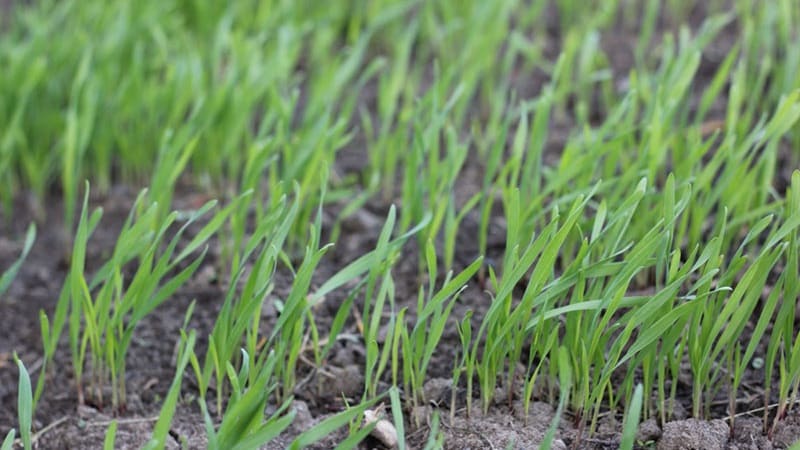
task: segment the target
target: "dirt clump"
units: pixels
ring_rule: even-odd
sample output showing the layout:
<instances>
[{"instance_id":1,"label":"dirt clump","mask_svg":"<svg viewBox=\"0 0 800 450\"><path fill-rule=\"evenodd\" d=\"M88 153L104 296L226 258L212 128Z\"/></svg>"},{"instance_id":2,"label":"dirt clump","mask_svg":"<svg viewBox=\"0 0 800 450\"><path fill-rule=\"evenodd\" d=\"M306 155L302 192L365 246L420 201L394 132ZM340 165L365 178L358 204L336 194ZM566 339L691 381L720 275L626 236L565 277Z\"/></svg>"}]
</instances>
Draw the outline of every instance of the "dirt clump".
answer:
<instances>
[{"instance_id":1,"label":"dirt clump","mask_svg":"<svg viewBox=\"0 0 800 450\"><path fill-rule=\"evenodd\" d=\"M664 425L663 434L657 445L657 450L725 450L729 435L729 428L725 421L719 420L705 421L694 419L687 419L678 421L669 422Z\"/></svg>"},{"instance_id":2,"label":"dirt clump","mask_svg":"<svg viewBox=\"0 0 800 450\"><path fill-rule=\"evenodd\" d=\"M772 445L773 444L775 448L788 448L795 444L800 443L800 413L795 411L787 416L784 420L780 421L775 428Z\"/></svg>"},{"instance_id":3,"label":"dirt clump","mask_svg":"<svg viewBox=\"0 0 800 450\"><path fill-rule=\"evenodd\" d=\"M445 438L444 448L453 450L503 448L526 449L537 449L542 442L555 413L551 405L539 401L531 404L527 420L511 411L503 411L499 408L491 409L487 414L483 414L477 407L468 419L465 415L457 415L451 423L448 419L443 419L442 428ZM557 432L551 448L555 450L568 448Z\"/></svg>"}]
</instances>

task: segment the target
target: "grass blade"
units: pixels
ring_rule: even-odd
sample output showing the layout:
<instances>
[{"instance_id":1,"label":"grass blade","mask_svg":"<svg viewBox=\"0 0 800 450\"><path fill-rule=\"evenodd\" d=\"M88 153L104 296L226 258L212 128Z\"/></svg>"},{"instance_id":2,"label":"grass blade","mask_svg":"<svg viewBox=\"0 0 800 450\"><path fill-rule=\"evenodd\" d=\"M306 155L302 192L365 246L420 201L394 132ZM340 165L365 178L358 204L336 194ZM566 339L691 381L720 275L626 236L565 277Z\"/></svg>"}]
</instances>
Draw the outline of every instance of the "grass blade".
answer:
<instances>
[{"instance_id":1,"label":"grass blade","mask_svg":"<svg viewBox=\"0 0 800 450\"><path fill-rule=\"evenodd\" d=\"M25 450L29 450L32 448L31 431L33 414L32 405L32 389L29 375L23 363L15 353L14 357L19 370L18 397L18 412L19 428L22 442Z\"/></svg>"},{"instance_id":2,"label":"grass blade","mask_svg":"<svg viewBox=\"0 0 800 450\"><path fill-rule=\"evenodd\" d=\"M643 387L641 383L636 386L633 398L629 406L628 412L625 417L620 445L620 450L633 450L636 435L639 424L642 407L643 395Z\"/></svg>"},{"instance_id":3,"label":"grass blade","mask_svg":"<svg viewBox=\"0 0 800 450\"><path fill-rule=\"evenodd\" d=\"M36 237L36 227L33 223L28 226L22 252L20 256L0 277L0 297L4 294L17 274L23 263L27 257L31 249Z\"/></svg>"}]
</instances>

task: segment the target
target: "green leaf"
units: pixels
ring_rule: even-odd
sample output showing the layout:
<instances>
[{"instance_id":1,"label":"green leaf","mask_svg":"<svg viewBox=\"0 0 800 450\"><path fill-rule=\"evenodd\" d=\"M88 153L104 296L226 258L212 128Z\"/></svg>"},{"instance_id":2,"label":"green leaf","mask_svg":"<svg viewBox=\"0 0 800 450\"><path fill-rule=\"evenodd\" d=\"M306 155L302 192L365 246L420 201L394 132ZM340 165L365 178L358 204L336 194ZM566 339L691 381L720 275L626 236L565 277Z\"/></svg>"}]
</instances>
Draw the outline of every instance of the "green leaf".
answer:
<instances>
[{"instance_id":1,"label":"green leaf","mask_svg":"<svg viewBox=\"0 0 800 450\"><path fill-rule=\"evenodd\" d=\"M2 446L0 446L0 450L13 450L13 447L15 435L15 429L11 429L8 433L3 441Z\"/></svg>"},{"instance_id":2,"label":"green leaf","mask_svg":"<svg viewBox=\"0 0 800 450\"><path fill-rule=\"evenodd\" d=\"M24 365L15 352L14 356L19 372L18 395L18 412L19 428L21 437L25 450L29 450L32 448L31 431L33 415L32 404L32 389L29 375Z\"/></svg>"},{"instance_id":3,"label":"green leaf","mask_svg":"<svg viewBox=\"0 0 800 450\"><path fill-rule=\"evenodd\" d=\"M405 450L406 447L403 414L403 410L399 394L399 391L397 387L393 386L389 392L394 425L398 442L398 450Z\"/></svg>"},{"instance_id":4,"label":"green leaf","mask_svg":"<svg viewBox=\"0 0 800 450\"><path fill-rule=\"evenodd\" d=\"M310 302L312 305L320 301L329 293L366 272L372 268L375 263L374 256L377 250L373 251L356 259L327 280L310 298ZM399 237L393 240L388 244L391 249L396 249L400 247L411 237L423 229L430 220L431 217L429 213L419 224Z\"/></svg>"},{"instance_id":5,"label":"green leaf","mask_svg":"<svg viewBox=\"0 0 800 450\"><path fill-rule=\"evenodd\" d=\"M11 283L17 274L28 255L36 238L36 227L33 223L28 226L22 252L19 258L4 272L0 276L0 296L2 296L9 287Z\"/></svg>"},{"instance_id":6,"label":"green leaf","mask_svg":"<svg viewBox=\"0 0 800 450\"><path fill-rule=\"evenodd\" d=\"M626 413L620 445L620 450L632 450L634 446L642 408L643 394L643 387L641 383L639 383L635 390L633 398Z\"/></svg>"},{"instance_id":7,"label":"green leaf","mask_svg":"<svg viewBox=\"0 0 800 450\"><path fill-rule=\"evenodd\" d=\"M296 410L291 412L277 419L271 420L249 435L245 437L234 446L232 450L247 450L261 447L275 438L288 428L292 423L296 416Z\"/></svg>"},{"instance_id":8,"label":"green leaf","mask_svg":"<svg viewBox=\"0 0 800 450\"><path fill-rule=\"evenodd\" d=\"M117 424L118 424L117 420L113 420L110 425L106 432L104 440L104 447L103 445L104 450L115 450L115 441L117 428Z\"/></svg>"}]
</instances>

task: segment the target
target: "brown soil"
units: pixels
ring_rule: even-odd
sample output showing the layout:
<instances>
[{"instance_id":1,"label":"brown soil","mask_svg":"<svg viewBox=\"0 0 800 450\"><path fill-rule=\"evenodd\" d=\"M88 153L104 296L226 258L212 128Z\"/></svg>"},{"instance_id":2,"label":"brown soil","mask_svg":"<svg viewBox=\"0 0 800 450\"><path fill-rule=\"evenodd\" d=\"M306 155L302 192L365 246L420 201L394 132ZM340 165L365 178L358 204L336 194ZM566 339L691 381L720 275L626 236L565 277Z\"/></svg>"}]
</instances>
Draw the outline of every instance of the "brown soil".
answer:
<instances>
[{"instance_id":1,"label":"brown soil","mask_svg":"<svg viewBox=\"0 0 800 450\"><path fill-rule=\"evenodd\" d=\"M178 336L185 310L193 299L198 302L189 327L197 330L200 337L209 335L226 289L217 279L216 251L212 251L191 281L138 327L128 358L128 404L123 414L88 406L78 407L67 345L62 344L36 412L34 431L38 432L38 449L100 448L110 420L118 419L117 448L138 448L147 441L173 375ZM37 381L42 353L38 314L41 309L51 316L67 269L62 207L57 200L46 204L47 220L39 224L38 238L26 263L0 304L0 435L16 425L17 371L11 355L16 351ZM429 437L427 425L438 409L447 449L460 449L529 448L537 447L554 416L554 406L535 401L526 420L518 403L497 402L486 415L475 412L468 418L465 413L464 389L458 386L456 415L451 421L449 403L452 388L443 382L431 404L408 413L423 425L417 428L411 419L406 425L409 448L421 448ZM681 420L666 424L662 429L652 420L640 425L639 448L678 449L759 449L786 448L800 438L800 414L794 409L779 427L771 441L762 435L761 411L739 418L732 438L726 421ZM323 373L312 373L310 367L301 367L301 379L308 374L314 382L321 376L322 392L314 388L321 383L310 382L298 389L293 407L299 413L290 430L266 448L284 449L293 436L346 407L343 396L354 402L360 396L364 348L359 341L343 341L333 352ZM374 203L345 221L340 239L317 271L317 285L357 256L373 248L388 207L384 203ZM87 260L90 271L107 256L137 191L120 185L109 196L93 198L91 203L105 207L104 218L91 240ZM172 425L170 448L205 448L205 432L190 375L186 378L181 402ZM30 202L20 195L12 217L0 217L0 268L7 267L20 251L26 225L34 219ZM635 29L621 29L602 38L618 86L622 86L633 63L632 53L637 37ZM419 284L416 253L409 244L407 253L394 269L397 299L413 311L416 289ZM737 36L735 24L726 28L705 53L695 92L699 95ZM622 418L606 417L595 435L579 439L577 449L615 449L619 443ZM458 343L456 329L450 326L429 369L430 379L448 379ZM464 267L477 257L474 234L478 231L474 214L465 220L458 241L457 266ZM453 313L453 321L472 309L478 321L488 306L488 299L474 281L461 297ZM574 123L569 114L553 122L545 162L554 165ZM341 152L337 169L342 172L357 172L365 159L363 147L354 145ZM573 448L579 434L568 414L564 414L553 448ZM470 161L457 188L459 193L473 192L481 179L482 167ZM314 314L324 329L332 319L342 299L333 293ZM500 259L503 249L503 221L498 219L492 225L488 258ZM518 76L518 91L527 96L537 95L546 76ZM277 298L289 291L291 277L278 273L274 294ZM761 396L739 403L739 411L754 410L763 405ZM757 392L762 376L755 369L744 382ZM689 410L689 389L682 385L678 410ZM264 327L268 330L275 318L274 307L264 310ZM197 200L186 191L176 199L176 207ZM316 448L332 448L342 436L332 435ZM558 30L554 30L548 53L558 53ZM695 26L702 22L704 11L697 10L692 19ZM711 115L724 111L724 101L713 107ZM364 443L364 448L381 448L375 440ZM201 337L197 354L205 354L205 343ZM725 417L724 407L714 411L717 417ZM665 19L661 32L674 27ZM354 323L345 332L357 334ZM330 206L330 218L339 206Z\"/></svg>"}]
</instances>

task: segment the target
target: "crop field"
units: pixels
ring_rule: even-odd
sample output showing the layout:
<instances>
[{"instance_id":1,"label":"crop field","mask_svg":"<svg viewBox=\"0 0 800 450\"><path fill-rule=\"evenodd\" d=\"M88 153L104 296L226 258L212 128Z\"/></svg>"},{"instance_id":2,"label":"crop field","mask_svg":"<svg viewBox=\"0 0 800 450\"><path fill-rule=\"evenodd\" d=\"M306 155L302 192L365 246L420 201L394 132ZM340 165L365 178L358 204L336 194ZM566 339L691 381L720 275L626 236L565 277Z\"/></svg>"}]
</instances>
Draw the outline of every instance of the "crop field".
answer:
<instances>
[{"instance_id":1,"label":"crop field","mask_svg":"<svg viewBox=\"0 0 800 450\"><path fill-rule=\"evenodd\" d=\"M795 0L249 0L4 0L0 2L0 449L219 449L800 449L800 2Z\"/></svg>"}]
</instances>

